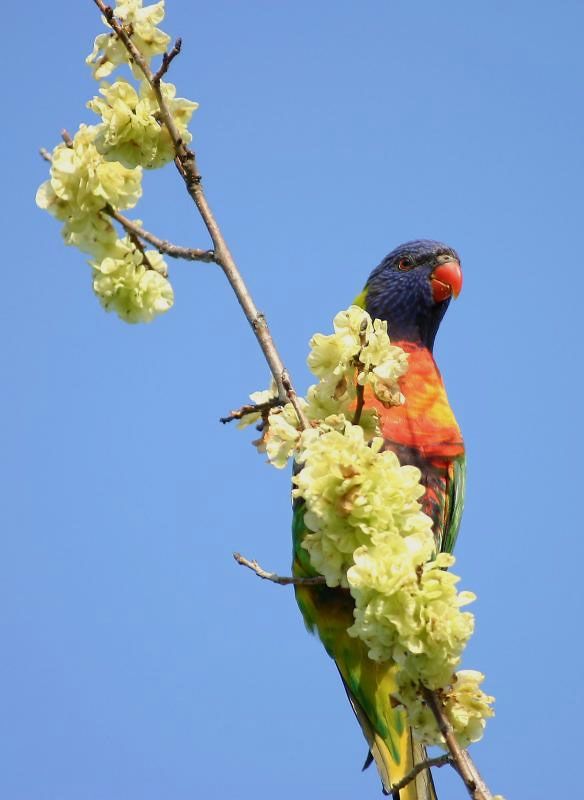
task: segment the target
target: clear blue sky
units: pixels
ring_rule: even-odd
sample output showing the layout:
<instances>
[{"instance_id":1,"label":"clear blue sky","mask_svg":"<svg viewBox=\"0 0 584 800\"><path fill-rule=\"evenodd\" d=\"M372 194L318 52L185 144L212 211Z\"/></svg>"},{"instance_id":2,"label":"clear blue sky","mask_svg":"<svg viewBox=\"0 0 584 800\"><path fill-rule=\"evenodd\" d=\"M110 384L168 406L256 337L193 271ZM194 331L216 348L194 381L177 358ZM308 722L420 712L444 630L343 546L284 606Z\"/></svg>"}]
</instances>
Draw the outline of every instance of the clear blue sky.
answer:
<instances>
[{"instance_id":1,"label":"clear blue sky","mask_svg":"<svg viewBox=\"0 0 584 800\"><path fill-rule=\"evenodd\" d=\"M497 697L497 715L473 753L494 791L531 800L578 795L582 704L581 577L582 549L581 487L582 129L581 2L481 2L242 2L169 0L165 29L184 38L183 52L172 68L180 94L201 102L192 126L210 201L299 387L307 386L306 351L311 332L329 330L331 317L358 293L370 269L399 242L416 237L441 238L459 249L465 275L464 291L440 330L436 354L468 445L468 501L456 555L464 587L476 591L477 630L464 663L487 673L485 688ZM231 561L235 549L286 575L289 570L289 476L267 467L249 445L250 435L219 425L218 418L268 381L257 346L221 274L212 265L172 264L176 308L149 326L130 327L98 308L83 255L62 245L57 222L34 206L34 193L48 172L36 149L55 146L60 129L94 118L83 105L97 90L83 61L101 27L93 2L35 3L4 37L3 213L2 471L0 796L12 800L160 800L292 798L354 799L380 796L377 775L359 772L366 748L334 668L317 642L306 634L290 590L263 583ZM172 168L147 177L137 215L159 235L193 247L208 245L199 221ZM454 775L437 773L442 800L465 797Z\"/></svg>"}]
</instances>

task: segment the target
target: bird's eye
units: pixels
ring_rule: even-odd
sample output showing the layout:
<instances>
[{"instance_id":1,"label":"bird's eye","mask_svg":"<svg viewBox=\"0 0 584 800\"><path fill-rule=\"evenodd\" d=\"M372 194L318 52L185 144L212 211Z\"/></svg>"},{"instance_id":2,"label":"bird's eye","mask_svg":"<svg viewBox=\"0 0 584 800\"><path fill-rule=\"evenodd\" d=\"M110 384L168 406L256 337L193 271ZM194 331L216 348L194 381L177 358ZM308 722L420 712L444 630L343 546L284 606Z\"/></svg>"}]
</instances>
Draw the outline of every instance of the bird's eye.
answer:
<instances>
[{"instance_id":1,"label":"bird's eye","mask_svg":"<svg viewBox=\"0 0 584 800\"><path fill-rule=\"evenodd\" d=\"M407 271L413 269L415 265L412 258L410 256L406 256L401 259L398 263L398 269L402 271Z\"/></svg>"}]
</instances>

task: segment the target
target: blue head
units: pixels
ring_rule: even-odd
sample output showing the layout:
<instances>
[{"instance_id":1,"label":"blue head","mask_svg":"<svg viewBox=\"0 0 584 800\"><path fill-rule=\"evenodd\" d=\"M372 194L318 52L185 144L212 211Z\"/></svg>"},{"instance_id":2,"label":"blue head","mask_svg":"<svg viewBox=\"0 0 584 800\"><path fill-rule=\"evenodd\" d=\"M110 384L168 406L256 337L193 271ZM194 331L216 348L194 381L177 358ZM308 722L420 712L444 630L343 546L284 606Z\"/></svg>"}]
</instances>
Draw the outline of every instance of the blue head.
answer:
<instances>
[{"instance_id":1,"label":"blue head","mask_svg":"<svg viewBox=\"0 0 584 800\"><path fill-rule=\"evenodd\" d=\"M388 254L369 276L365 289L365 306L371 317L387 320L390 339L418 343L432 350L436 332L453 295L457 297L462 285L462 276L459 257L454 249L442 243L429 240L415 240L401 245Z\"/></svg>"}]
</instances>

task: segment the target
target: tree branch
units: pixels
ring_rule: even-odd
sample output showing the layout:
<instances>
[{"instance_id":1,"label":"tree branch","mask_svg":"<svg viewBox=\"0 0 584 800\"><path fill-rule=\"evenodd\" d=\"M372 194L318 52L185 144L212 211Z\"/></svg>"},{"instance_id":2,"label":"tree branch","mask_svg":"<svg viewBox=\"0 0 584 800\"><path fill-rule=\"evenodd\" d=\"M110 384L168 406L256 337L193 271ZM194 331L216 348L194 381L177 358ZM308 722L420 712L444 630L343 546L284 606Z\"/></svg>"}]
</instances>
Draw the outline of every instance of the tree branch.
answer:
<instances>
[{"instance_id":1,"label":"tree branch","mask_svg":"<svg viewBox=\"0 0 584 800\"><path fill-rule=\"evenodd\" d=\"M136 234L130 231L128 233L128 237L134 246L142 255L142 265L147 268L145 269L154 270L154 268L148 257L144 246L142 242ZM166 269L163 277L168 277Z\"/></svg>"},{"instance_id":2,"label":"tree branch","mask_svg":"<svg viewBox=\"0 0 584 800\"><path fill-rule=\"evenodd\" d=\"M452 765L453 761L451 755L445 753L444 755L426 760L418 763L398 782L391 785L388 792L390 796L404 788L416 778L418 774L424 770L433 767L441 767L448 764Z\"/></svg>"},{"instance_id":3,"label":"tree branch","mask_svg":"<svg viewBox=\"0 0 584 800\"><path fill-rule=\"evenodd\" d=\"M355 411L352 422L353 426L359 424L364 405L364 385L357 383L356 390L357 401ZM361 322L360 331L360 339L361 349L364 348L367 342L366 337L367 323L365 319ZM360 350L357 359L357 372L364 367L360 360L361 350Z\"/></svg>"},{"instance_id":4,"label":"tree branch","mask_svg":"<svg viewBox=\"0 0 584 800\"><path fill-rule=\"evenodd\" d=\"M442 702L436 693L422 686L422 692L427 703L435 718L439 728L445 740L452 757L453 764L460 775L472 800L492 800L492 795L479 773L467 751L463 750L458 743L452 726L445 712Z\"/></svg>"},{"instance_id":5,"label":"tree branch","mask_svg":"<svg viewBox=\"0 0 584 800\"><path fill-rule=\"evenodd\" d=\"M238 409L231 411L229 415L219 418L221 423L225 424L235 420L240 420L245 416L252 413L260 413L260 414L283 404L279 397L275 397L263 403L255 404L250 404L244 405Z\"/></svg>"},{"instance_id":6,"label":"tree branch","mask_svg":"<svg viewBox=\"0 0 584 800\"><path fill-rule=\"evenodd\" d=\"M357 383L356 390L357 401L354 414L352 421L352 425L358 425L360 421L364 405L364 386Z\"/></svg>"},{"instance_id":7,"label":"tree branch","mask_svg":"<svg viewBox=\"0 0 584 800\"><path fill-rule=\"evenodd\" d=\"M101 210L117 221L125 230L128 235L133 238L134 243L143 253L143 247L136 239L141 239L153 245L160 253L164 253L173 258L193 261L214 262L214 254L212 250L206 250L195 248L188 248L173 244L166 240L161 239L118 212L108 204ZM52 163L52 156L46 148L42 147L39 151L40 156L47 162ZM63 130L62 137L68 147L72 146L72 140L67 131Z\"/></svg>"},{"instance_id":8,"label":"tree branch","mask_svg":"<svg viewBox=\"0 0 584 800\"><path fill-rule=\"evenodd\" d=\"M164 253L173 258L195 261L211 262L215 259L213 251L194 248L190 248L182 247L161 239L147 231L131 220L121 214L108 205L102 210L107 214L120 223L127 233L132 234L152 244L159 252Z\"/></svg>"},{"instance_id":9,"label":"tree branch","mask_svg":"<svg viewBox=\"0 0 584 800\"><path fill-rule=\"evenodd\" d=\"M100 0L93 0L118 38L123 43L135 64L139 67L152 88L159 106L161 119L168 131L175 149L177 167L185 182L186 189L196 205L208 231L213 243L215 262L221 267L237 298L247 319L253 330L274 378L281 399L293 402L292 397L293 388L282 360L272 338L264 315L259 312L241 275L219 226L204 194L194 152L185 146L161 91L160 80L156 81L147 61L137 49L128 33L115 17L113 9ZM303 410L294 405L301 427L306 428L310 425ZM284 384L284 377L288 382L288 390Z\"/></svg>"},{"instance_id":10,"label":"tree branch","mask_svg":"<svg viewBox=\"0 0 584 800\"><path fill-rule=\"evenodd\" d=\"M168 53L164 53L162 57L162 65L153 77L153 82L159 84L162 77L166 74L173 59L181 52L182 40L179 36L176 41L172 50Z\"/></svg>"},{"instance_id":11,"label":"tree branch","mask_svg":"<svg viewBox=\"0 0 584 800\"><path fill-rule=\"evenodd\" d=\"M254 572L261 578L280 585L325 585L325 578L321 576L307 578L285 577L280 576L275 573L269 572L263 569L256 560L250 561L239 553L234 553L233 556L237 563L248 568Z\"/></svg>"},{"instance_id":12,"label":"tree branch","mask_svg":"<svg viewBox=\"0 0 584 800\"><path fill-rule=\"evenodd\" d=\"M289 400L294 409L302 428L307 429L311 427L308 418L304 412L290 378L288 371L284 369L281 375L282 384Z\"/></svg>"}]
</instances>

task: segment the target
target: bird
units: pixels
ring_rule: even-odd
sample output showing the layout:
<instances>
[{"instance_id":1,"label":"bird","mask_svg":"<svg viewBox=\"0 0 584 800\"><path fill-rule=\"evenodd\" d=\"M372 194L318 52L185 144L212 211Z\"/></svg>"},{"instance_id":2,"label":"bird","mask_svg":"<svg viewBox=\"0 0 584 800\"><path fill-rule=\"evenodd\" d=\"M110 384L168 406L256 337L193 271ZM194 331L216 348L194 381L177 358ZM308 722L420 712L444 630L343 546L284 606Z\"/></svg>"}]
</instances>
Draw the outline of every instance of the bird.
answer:
<instances>
[{"instance_id":1,"label":"bird","mask_svg":"<svg viewBox=\"0 0 584 800\"><path fill-rule=\"evenodd\" d=\"M371 273L354 304L364 308L372 318L386 321L391 342L408 353L408 370L399 380L404 403L386 408L366 386L365 408L377 407L384 449L394 451L402 465L419 467L424 493L420 500L422 509L431 519L437 552L452 552L458 533L464 501L466 466L464 442L433 355L434 340L441 322L453 296L457 297L462 287L462 274L459 255L452 247L433 240L417 240L404 243L389 253ZM304 584L300 580L295 587L296 599L309 631L318 634L328 654L335 662L351 705L369 746L364 768L374 761L381 779L383 793L392 795L393 800L436 800L436 792L429 768L424 770L403 789L396 791L391 788L426 757L425 748L415 741L403 710L390 698L396 687L396 666L391 663L378 663L368 657L367 646L359 639L349 637L347 630L353 623L354 602L347 588ZM304 506L296 500L293 517L293 573L296 578L309 578L318 575L301 543L307 531L303 521Z\"/></svg>"}]
</instances>

